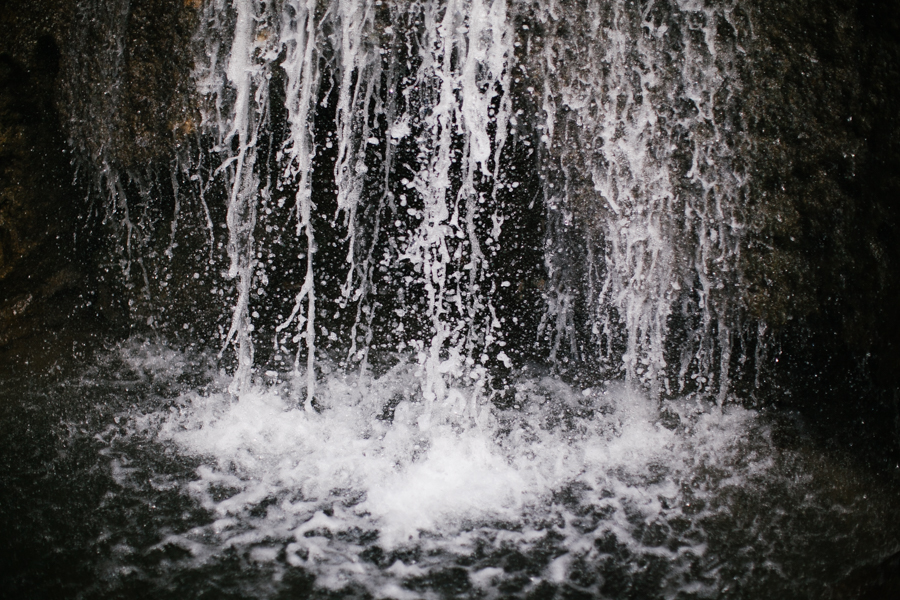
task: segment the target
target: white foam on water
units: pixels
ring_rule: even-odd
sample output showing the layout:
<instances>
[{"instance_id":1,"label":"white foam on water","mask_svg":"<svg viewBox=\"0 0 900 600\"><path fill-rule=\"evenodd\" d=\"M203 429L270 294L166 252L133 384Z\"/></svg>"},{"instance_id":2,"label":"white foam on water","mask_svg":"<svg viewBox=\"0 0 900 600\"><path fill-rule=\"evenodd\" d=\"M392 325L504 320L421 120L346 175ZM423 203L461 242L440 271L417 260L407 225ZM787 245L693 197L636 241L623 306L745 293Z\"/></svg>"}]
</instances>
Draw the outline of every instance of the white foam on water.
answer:
<instances>
[{"instance_id":1,"label":"white foam on water","mask_svg":"<svg viewBox=\"0 0 900 600\"><path fill-rule=\"evenodd\" d=\"M336 374L321 380L314 413L304 410L304 379L257 383L235 397L225 380L183 395L169 409L134 417L135 429L182 454L202 459L193 480L183 483L183 491L212 513L211 522L185 532L167 534L158 546L177 545L202 564L230 547L278 573L297 566L315 574L317 587L338 590L362 586L375 596L395 598L429 596L413 584L457 561L465 561L468 583L492 597L509 574L501 566L479 559L479 552L518 552L529 557L548 544L555 548L532 583L568 581L579 565L600 563L616 552L658 557L669 564L663 583L669 597L685 586L710 586L685 573L707 549L696 519L713 511L711 499L728 487L747 486L769 469L773 461L757 450L769 434L753 412L736 407L721 408L697 399L659 403L618 384L583 391L552 378L523 379L516 384L515 407L501 411L472 390L455 388L438 407L424 401L417 365L400 366L380 378ZM678 519L692 524L680 533L670 525ZM381 553L381 561L364 558L374 547ZM654 538L646 533L654 526L664 533Z\"/></svg>"}]
</instances>

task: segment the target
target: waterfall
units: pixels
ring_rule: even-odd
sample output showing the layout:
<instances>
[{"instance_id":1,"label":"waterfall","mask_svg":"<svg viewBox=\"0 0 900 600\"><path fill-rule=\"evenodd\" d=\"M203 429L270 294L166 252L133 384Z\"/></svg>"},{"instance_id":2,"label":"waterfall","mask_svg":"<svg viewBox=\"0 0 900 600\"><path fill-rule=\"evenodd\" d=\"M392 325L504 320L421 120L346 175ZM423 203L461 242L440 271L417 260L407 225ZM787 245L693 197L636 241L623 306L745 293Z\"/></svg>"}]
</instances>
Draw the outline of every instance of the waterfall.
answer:
<instances>
[{"instance_id":1,"label":"waterfall","mask_svg":"<svg viewBox=\"0 0 900 600\"><path fill-rule=\"evenodd\" d=\"M572 359L593 357L601 365L620 364L628 380L642 382L654 391L683 392L688 376L706 390L717 380L720 402L728 392L731 352L739 324L740 252L748 169L743 153L748 144L742 113L740 70L747 25L733 3L677 2L589 3L580 10L564 2L548 2L536 19L544 33L532 61L542 80L543 136L549 165L544 189L549 225L547 264L550 282L545 327L551 330L553 354L565 343ZM681 328L685 337L674 356L666 343L672 328ZM587 314L579 324L590 336L579 335L576 297Z\"/></svg>"},{"instance_id":2,"label":"waterfall","mask_svg":"<svg viewBox=\"0 0 900 600\"><path fill-rule=\"evenodd\" d=\"M131 317L128 331L90 332L93 347L76 338L66 362L33 361L42 376L1 383L11 400L6 423L11 486L0 499L33 521L32 529L51 560L22 552L31 580L61 581L86 598L175 596L438 598L560 597L739 598L828 595L853 568L897 554L896 491L815 437L793 411L756 411L747 392L759 362L801 363L794 349L764 342L779 325L757 319L792 301L789 271L769 301L766 276L790 260L782 247L765 253L760 225L804 204L762 198L778 180L758 148L779 146L760 123L779 115L752 76L763 69L750 62L785 57L754 37L767 18L741 0L191 0L76 0L79 23L62 60L68 134L98 248L89 265ZM161 3L173 13L174 67L167 72L148 51L165 46L150 26ZM773 378L763 399L776 405L789 395ZM54 579L43 569L60 562L66 575ZM44 518L59 521L58 532L46 533Z\"/></svg>"},{"instance_id":3,"label":"waterfall","mask_svg":"<svg viewBox=\"0 0 900 600\"><path fill-rule=\"evenodd\" d=\"M196 123L189 119L172 181L175 208L164 254L171 258L179 234L206 229L210 259L202 267L208 276L225 260L230 318L220 331L221 356L235 348L235 393L249 385L254 370L274 356L294 355L294 371L306 379L305 407L313 410L318 359L323 356L364 372L375 362L412 359L421 369L425 399L443 398L454 380L494 390L497 373L529 360L545 361L561 373L587 371L604 378L622 377L660 397L690 392L715 393L721 403L729 393L732 368L746 361L735 341L745 329L740 307L740 255L748 174L741 76L749 23L734 2L710 6L691 0L648 2L563 2L323 0L263 2L213 0L201 7L193 40ZM135 167L116 170L115 149L101 147L92 158L107 196L106 218L119 221L126 273L135 260L142 270L144 296L152 303L154 283L144 262L152 243L152 199L163 185ZM180 199L192 197L203 215L187 228L178 221L191 219ZM131 215L135 204L144 208L138 226ZM157 277L172 278L163 260Z\"/></svg>"},{"instance_id":4,"label":"waterfall","mask_svg":"<svg viewBox=\"0 0 900 600\"><path fill-rule=\"evenodd\" d=\"M237 385L245 383L253 362L253 326L249 304L250 289L258 283L255 257L260 248L254 237L260 199L291 188L296 235L305 239L305 276L290 313L276 328L276 350L303 341L296 354L306 353L307 405L310 409L315 387L316 317L316 268L336 268L316 266L316 234L313 214L341 229L346 245L346 280L341 288L340 307L355 306L348 355L364 366L372 342L373 307L370 303L378 265L406 265L401 286L422 292L426 336L399 340L413 349L425 374L425 398L443 396L443 375L479 368L483 356L500 338L486 283L485 258L475 221L498 178L509 108L506 80L511 56L511 34L503 2L393 3L343 1L319 4L310 2L207 4L199 37L207 49L200 61L198 80L207 105L202 124L215 141L228 182L229 277L237 281L237 298L225 344L236 342L238 357ZM274 70L284 71L284 105L288 126L277 160L281 173L273 180L262 182L255 168L260 128L270 124L270 87ZM336 155L333 170L337 215L317 214L310 181L317 149L317 129L329 128L327 149ZM402 232L382 256L374 255L387 228ZM336 108L331 123L320 115L326 94L334 94ZM417 306L411 300L393 309L400 314ZM399 181L394 180L400 167L408 174ZM395 167L401 151L409 158ZM296 337L281 333L296 326Z\"/></svg>"}]
</instances>

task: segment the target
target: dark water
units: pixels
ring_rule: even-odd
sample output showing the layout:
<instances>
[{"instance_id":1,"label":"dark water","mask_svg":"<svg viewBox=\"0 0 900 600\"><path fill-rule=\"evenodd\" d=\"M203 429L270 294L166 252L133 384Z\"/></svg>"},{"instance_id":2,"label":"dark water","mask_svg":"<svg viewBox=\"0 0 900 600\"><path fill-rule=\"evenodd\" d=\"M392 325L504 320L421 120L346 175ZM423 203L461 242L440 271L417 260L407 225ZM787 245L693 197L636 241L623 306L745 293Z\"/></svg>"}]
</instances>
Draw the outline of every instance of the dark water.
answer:
<instances>
[{"instance_id":1,"label":"dark water","mask_svg":"<svg viewBox=\"0 0 900 600\"><path fill-rule=\"evenodd\" d=\"M848 457L824 450L796 416L721 409L699 401L668 401L660 411L651 402L640 415L616 402L616 386L605 388L603 400L571 399L565 385L538 379L520 382L521 409L496 410L490 427L431 429L423 450L383 443L378 450L394 462L383 472L410 497L399 505L410 514L462 506L455 517L426 523L377 507L378 485L361 477L317 492L313 482L337 475L304 470L302 454L324 471L330 457L352 459L362 472L382 468L361 450L340 449L371 440L364 435L332 441L334 447L317 447L310 428L305 443L291 438L262 463L246 458L258 448L246 439L227 443L248 453L213 452L198 436L188 443L176 431L229 436L237 429L226 413L231 409L245 422L260 409L245 403L291 398L287 386L261 386L237 399L223 394L224 382L204 357L132 341L87 352L75 345L74 357L1 379L0 443L3 595L12 598L329 598L333 597L444 598L777 598L854 597L879 577L858 569L877 564L900 549L900 517L896 510L897 489L886 476L870 474ZM455 475L435 462L436 448L455 453L454 440L488 440L510 449L505 462L466 472L461 487L440 487ZM546 476L558 469L559 480L523 486L524 503L502 513L460 503L468 496L484 503L495 497L483 478ZM259 435L282 435L306 417L287 400L278 408L286 427L260 416ZM335 432L344 413L336 400L321 409L321 432ZM567 472L569 456L585 448L600 455L578 455L584 466ZM535 397L545 398L549 409L524 416ZM385 425L388 437L403 429L396 413ZM285 475L284 458L298 462L301 475ZM444 495L436 502L419 498L434 486ZM392 536L411 527L413 537L398 543ZM523 455L541 451L552 467ZM465 455L480 466L483 455ZM401 375L393 385L408 385Z\"/></svg>"}]
</instances>

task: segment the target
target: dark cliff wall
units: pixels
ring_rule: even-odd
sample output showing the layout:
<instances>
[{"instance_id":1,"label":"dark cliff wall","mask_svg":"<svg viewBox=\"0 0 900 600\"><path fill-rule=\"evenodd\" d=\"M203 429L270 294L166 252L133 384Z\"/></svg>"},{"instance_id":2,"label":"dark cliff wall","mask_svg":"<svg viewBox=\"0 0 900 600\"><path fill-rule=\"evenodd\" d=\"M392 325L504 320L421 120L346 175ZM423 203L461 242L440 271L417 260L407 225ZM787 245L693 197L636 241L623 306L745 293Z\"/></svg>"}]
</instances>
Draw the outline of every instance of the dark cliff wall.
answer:
<instances>
[{"instance_id":1,"label":"dark cliff wall","mask_svg":"<svg viewBox=\"0 0 900 600\"><path fill-rule=\"evenodd\" d=\"M772 393L781 405L799 409L847 442L869 440L885 465L894 462L899 449L897 392L900 378L900 103L900 5L867 0L760 2L756 8L755 43L750 62L748 108L755 145L751 237L744 255L749 309L769 324L768 375Z\"/></svg>"},{"instance_id":2,"label":"dark cliff wall","mask_svg":"<svg viewBox=\"0 0 900 600\"><path fill-rule=\"evenodd\" d=\"M9 359L52 342L60 325L77 323L83 331L124 326L127 319L127 297L118 290L120 273L112 273L114 224L92 168L106 163L121 171L145 172L153 168L166 169L182 137L194 127L189 107L190 42L199 3L180 0L140 0L124 3L83 0L9 0L0 7L0 110L0 351L12 352Z\"/></svg>"},{"instance_id":3,"label":"dark cliff wall","mask_svg":"<svg viewBox=\"0 0 900 600\"><path fill-rule=\"evenodd\" d=\"M61 54L57 40L74 3L64 2L23 3L14 1L4 4L0 19L4 33L0 47L0 348L18 340L31 338L37 330L51 329L63 322L76 297L86 291L82 283L87 276L74 258L76 226L79 215L77 195L72 184L73 177L58 109Z\"/></svg>"}]
</instances>

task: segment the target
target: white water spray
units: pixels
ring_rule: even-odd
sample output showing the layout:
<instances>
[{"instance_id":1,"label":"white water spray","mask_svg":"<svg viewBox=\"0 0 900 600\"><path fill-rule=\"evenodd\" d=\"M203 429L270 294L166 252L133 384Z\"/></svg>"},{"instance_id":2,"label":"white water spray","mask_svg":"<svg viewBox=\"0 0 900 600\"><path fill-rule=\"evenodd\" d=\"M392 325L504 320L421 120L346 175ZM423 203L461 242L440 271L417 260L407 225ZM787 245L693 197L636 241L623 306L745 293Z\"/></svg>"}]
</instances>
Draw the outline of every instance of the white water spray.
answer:
<instances>
[{"instance_id":1,"label":"white water spray","mask_svg":"<svg viewBox=\"0 0 900 600\"><path fill-rule=\"evenodd\" d=\"M541 156L536 193L543 198L545 245L527 251L544 254L544 278L503 284L541 287L547 307L538 337L549 362L564 371L573 363L649 388L654 396L693 391L727 397L736 336L745 331L739 313L740 255L748 168L743 157L747 142L740 101L740 75L749 25L735 2L710 7L692 0L656 0L647 3L554 1L510 4L502 0L403 0L292 0L261 2L213 0L203 6L197 31L194 81L201 96L200 158L179 161L192 180L210 178L226 189L227 278L235 282L230 322L221 342L236 347L235 391L247 385L257 362L254 349L272 343L276 354L293 352L307 382L306 407L314 406L317 354L340 352L365 373L372 351L411 355L422 367L426 398L441 398L449 382L510 363L504 339L509 323L498 309L498 264L509 251L500 244L510 212L525 211L497 193L531 165L515 164L515 147L535 145ZM140 264L147 294L151 287L142 256L148 224L134 221L125 187L135 181L146 208L154 189L136 174L121 175L103 152L95 159L110 196L108 214L123 221L125 265ZM279 254L282 247L295 249L278 278L283 290L269 289L262 254ZM282 303L285 289L293 303L270 310L279 316L262 340L253 298ZM166 256L175 248L180 195L173 178L176 209ZM339 334L321 317L350 312ZM290 244L265 232L292 226L296 237ZM213 246L215 229L201 184L201 200ZM207 176L198 172L210 160L218 166ZM347 262L334 261L337 245ZM322 282L342 278L341 287Z\"/></svg>"},{"instance_id":2,"label":"white water spray","mask_svg":"<svg viewBox=\"0 0 900 600\"><path fill-rule=\"evenodd\" d=\"M386 17L379 2L342 0L319 5L314 2L286 2L279 8L247 2L235 3L232 17L226 5L213 3L206 8L208 28L199 34L206 42L206 67L200 71L201 89L210 100L205 122L216 138L231 191L228 206L230 277L237 280L237 298L225 344L235 341L238 349L237 389L247 383L253 360L253 324L248 309L257 251L253 235L261 195L270 194L255 171L259 128L268 123L269 81L275 68L284 69L288 133L279 159L284 163L282 185L296 185L294 212L297 237L305 237L305 276L289 316L276 327L275 350L303 341L306 358L307 407L311 409L315 385L316 325L315 219L341 219L348 243L348 278L343 288L344 304L358 303L349 354L357 355L357 331L370 307L364 303L375 285L372 273L381 220L398 211L398 203L387 181L379 198L366 197L369 146L385 148L380 157L385 179L390 179L394 146L412 135L420 151L405 168L412 169L399 203L412 218L406 238L386 260L413 265L415 284L424 287L428 339L407 340L418 352L424 375L425 397L432 401L445 395L444 379L482 368L483 359L500 334L485 284L485 260L474 219L490 191L476 185L476 180L496 180L510 111L507 90L512 38L504 2L409 3L392 7ZM338 216L316 214L310 180L316 155L316 128L333 126L337 149L334 171ZM323 66L337 91L335 123L325 123L317 115L323 102ZM377 203L375 229L360 235L359 214L370 202ZM396 70L394 53L401 43L408 47L405 72ZM281 333L294 323L299 333L292 338ZM394 21L414 20L403 32Z\"/></svg>"},{"instance_id":3,"label":"white water spray","mask_svg":"<svg viewBox=\"0 0 900 600\"><path fill-rule=\"evenodd\" d=\"M627 379L647 385L656 394L684 389L688 376L706 389L717 379L720 402L728 391L731 350L738 323L735 292L740 281L739 255L747 174L738 152L747 143L739 110L740 82L736 67L744 52L739 39L746 33L731 3L712 7L693 1L676 2L620 3L591 2L577 10L563 2L548 2L538 16L546 35L536 67L543 76L544 138L552 166L545 193L550 214L550 310L546 326L553 322L556 350L565 339L573 359L595 356L615 370L620 359ZM592 343L582 348L576 338L574 298L583 293ZM688 339L681 345L678 365L667 365L667 339L674 316ZM624 348L617 349L616 337L624 334Z\"/></svg>"}]
</instances>

